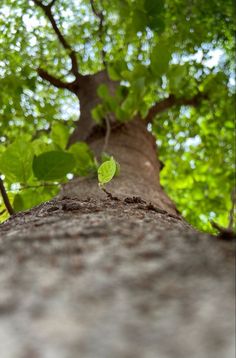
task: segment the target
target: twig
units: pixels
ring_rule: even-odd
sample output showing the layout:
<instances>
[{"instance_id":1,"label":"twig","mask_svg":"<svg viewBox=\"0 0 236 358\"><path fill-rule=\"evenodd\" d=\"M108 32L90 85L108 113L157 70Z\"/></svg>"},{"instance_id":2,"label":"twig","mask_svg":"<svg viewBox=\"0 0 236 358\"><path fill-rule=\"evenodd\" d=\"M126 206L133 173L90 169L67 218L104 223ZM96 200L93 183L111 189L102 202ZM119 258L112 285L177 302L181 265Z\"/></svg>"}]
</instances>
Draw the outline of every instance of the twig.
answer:
<instances>
[{"instance_id":1,"label":"twig","mask_svg":"<svg viewBox=\"0 0 236 358\"><path fill-rule=\"evenodd\" d=\"M11 204L5 188L3 181L0 176L0 190L3 200L3 201L8 212L10 216L14 214L15 214L15 212Z\"/></svg>"},{"instance_id":2,"label":"twig","mask_svg":"<svg viewBox=\"0 0 236 358\"><path fill-rule=\"evenodd\" d=\"M232 229L221 227L220 225L213 221L211 221L211 223L212 227L216 229L219 233L217 236L219 239L226 240L235 240L236 238L236 234Z\"/></svg>"},{"instance_id":3,"label":"twig","mask_svg":"<svg viewBox=\"0 0 236 358\"><path fill-rule=\"evenodd\" d=\"M100 40L103 46L103 34L104 20L104 16L102 11L97 11L96 6L95 8L94 0L90 0L90 4L93 12L95 16L99 19L99 29L98 29ZM103 48L101 53L102 55L102 61L104 66L106 67L106 63L105 58L106 53Z\"/></svg>"},{"instance_id":4,"label":"twig","mask_svg":"<svg viewBox=\"0 0 236 358\"><path fill-rule=\"evenodd\" d=\"M106 190L104 186L100 186L100 187L102 190L107 196L110 200L119 201L121 200L117 197L115 196L114 196L108 191Z\"/></svg>"},{"instance_id":5,"label":"twig","mask_svg":"<svg viewBox=\"0 0 236 358\"><path fill-rule=\"evenodd\" d=\"M57 0L52 0L51 3L48 4L48 5L51 9Z\"/></svg>"}]
</instances>

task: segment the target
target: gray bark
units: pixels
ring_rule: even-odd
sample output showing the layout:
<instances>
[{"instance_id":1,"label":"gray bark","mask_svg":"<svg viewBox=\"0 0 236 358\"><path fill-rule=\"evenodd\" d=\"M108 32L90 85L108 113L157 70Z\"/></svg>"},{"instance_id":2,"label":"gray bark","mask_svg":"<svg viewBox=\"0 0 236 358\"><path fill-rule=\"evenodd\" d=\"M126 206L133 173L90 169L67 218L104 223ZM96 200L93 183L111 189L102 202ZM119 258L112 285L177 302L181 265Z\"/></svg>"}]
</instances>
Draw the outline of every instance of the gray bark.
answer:
<instances>
[{"instance_id":1,"label":"gray bark","mask_svg":"<svg viewBox=\"0 0 236 358\"><path fill-rule=\"evenodd\" d=\"M58 197L27 212L17 214L0 226L0 356L6 358L190 358L234 358L234 246L232 242L221 241L214 237L198 232L185 222L159 184L159 163L156 156L155 142L141 121L133 121L112 132L107 151L121 163L121 174L107 186L108 195L98 187L96 178L77 179L65 186ZM96 135L89 140L93 150L99 157L104 141L102 137Z\"/></svg>"},{"instance_id":2,"label":"gray bark","mask_svg":"<svg viewBox=\"0 0 236 358\"><path fill-rule=\"evenodd\" d=\"M136 198L128 198L124 200L63 198L51 201L28 212L19 214L0 226L0 280L1 284L0 305L0 347L1 357L8 358L54 358L190 358L234 358L234 271L233 244L196 232L180 218L159 210Z\"/></svg>"}]
</instances>

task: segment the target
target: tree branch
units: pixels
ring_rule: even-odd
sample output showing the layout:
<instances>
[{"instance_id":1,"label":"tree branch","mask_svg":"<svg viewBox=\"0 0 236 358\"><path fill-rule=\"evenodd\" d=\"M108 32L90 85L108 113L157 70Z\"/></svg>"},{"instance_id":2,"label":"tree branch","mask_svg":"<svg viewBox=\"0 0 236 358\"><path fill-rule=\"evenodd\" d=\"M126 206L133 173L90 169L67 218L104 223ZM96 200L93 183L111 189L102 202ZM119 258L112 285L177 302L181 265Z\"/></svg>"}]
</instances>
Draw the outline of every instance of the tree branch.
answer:
<instances>
[{"instance_id":1,"label":"tree branch","mask_svg":"<svg viewBox=\"0 0 236 358\"><path fill-rule=\"evenodd\" d=\"M97 11L96 6L95 8L94 0L90 0L90 4L93 12L95 16L99 19L99 27L98 32L99 30L99 35L101 43L103 43L103 37L102 39L103 31L104 16L102 11ZM106 66L105 57L106 54L103 48L102 50L102 59L104 66Z\"/></svg>"},{"instance_id":2,"label":"tree branch","mask_svg":"<svg viewBox=\"0 0 236 358\"><path fill-rule=\"evenodd\" d=\"M5 206L9 214L9 215L13 215L15 213L13 208L12 207L4 185L3 181L0 176L0 190L3 200Z\"/></svg>"},{"instance_id":3,"label":"tree branch","mask_svg":"<svg viewBox=\"0 0 236 358\"><path fill-rule=\"evenodd\" d=\"M149 111L146 117L145 116L145 121L148 123L152 122L155 116L160 113L172 107L176 106L187 105L196 107L200 102L202 99L206 99L208 98L206 94L198 93L198 94L191 98L177 98L173 95L169 95L169 97L155 104Z\"/></svg>"},{"instance_id":4,"label":"tree branch","mask_svg":"<svg viewBox=\"0 0 236 358\"><path fill-rule=\"evenodd\" d=\"M35 4L41 8L44 12L46 16L51 24L53 29L59 40L64 49L67 51L69 56L71 60L71 71L74 76L78 79L79 75L78 63L77 60L76 53L67 41L60 30L56 22L52 13L51 9L55 2L55 0L52 0L50 4L49 5L45 5L39 0L33 0Z\"/></svg>"},{"instance_id":5,"label":"tree branch","mask_svg":"<svg viewBox=\"0 0 236 358\"><path fill-rule=\"evenodd\" d=\"M70 89L70 83L68 83L64 82L57 78L53 76L46 71L41 68L38 68L37 73L38 71L39 76L43 79L47 81L53 85L58 88L66 89Z\"/></svg>"},{"instance_id":6,"label":"tree branch","mask_svg":"<svg viewBox=\"0 0 236 358\"><path fill-rule=\"evenodd\" d=\"M57 0L53 0L49 3L48 7L49 6L51 9Z\"/></svg>"}]
</instances>

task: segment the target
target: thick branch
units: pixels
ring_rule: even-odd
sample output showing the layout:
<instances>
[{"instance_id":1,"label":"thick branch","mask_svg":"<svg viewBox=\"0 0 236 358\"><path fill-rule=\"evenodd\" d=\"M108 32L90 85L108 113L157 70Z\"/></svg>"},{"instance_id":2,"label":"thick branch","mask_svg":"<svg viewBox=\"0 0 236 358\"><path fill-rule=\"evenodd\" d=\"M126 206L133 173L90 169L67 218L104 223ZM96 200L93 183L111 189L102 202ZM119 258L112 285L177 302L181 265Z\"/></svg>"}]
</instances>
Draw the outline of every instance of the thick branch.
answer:
<instances>
[{"instance_id":1,"label":"thick branch","mask_svg":"<svg viewBox=\"0 0 236 358\"><path fill-rule=\"evenodd\" d=\"M13 215L15 213L12 207L7 194L3 181L0 176L0 190L3 200L4 203L7 210L8 211L9 215Z\"/></svg>"},{"instance_id":2,"label":"thick branch","mask_svg":"<svg viewBox=\"0 0 236 358\"><path fill-rule=\"evenodd\" d=\"M46 71L41 68L38 68L37 73L38 71L39 76L43 79L47 81L53 85L58 88L66 89L70 89L70 84L62 81L59 79L53 76Z\"/></svg>"},{"instance_id":3,"label":"thick branch","mask_svg":"<svg viewBox=\"0 0 236 358\"><path fill-rule=\"evenodd\" d=\"M71 71L77 79L79 75L79 74L77 58L76 57L76 53L72 48L65 38L57 25L57 24L53 16L51 9L55 2L55 0L54 0L48 5L43 5L41 1L37 0L33 0L36 5L40 7L41 7L51 24L53 29L57 36L61 44L68 53L69 56L71 60Z\"/></svg>"},{"instance_id":4,"label":"thick branch","mask_svg":"<svg viewBox=\"0 0 236 358\"><path fill-rule=\"evenodd\" d=\"M145 119L147 123L148 123L152 122L155 116L160 113L172 107L176 106L187 105L196 107L200 102L203 99L207 99L207 96L203 94L199 93L198 94L191 98L177 98L173 95L171 95L167 98L155 104L149 111Z\"/></svg>"}]
</instances>

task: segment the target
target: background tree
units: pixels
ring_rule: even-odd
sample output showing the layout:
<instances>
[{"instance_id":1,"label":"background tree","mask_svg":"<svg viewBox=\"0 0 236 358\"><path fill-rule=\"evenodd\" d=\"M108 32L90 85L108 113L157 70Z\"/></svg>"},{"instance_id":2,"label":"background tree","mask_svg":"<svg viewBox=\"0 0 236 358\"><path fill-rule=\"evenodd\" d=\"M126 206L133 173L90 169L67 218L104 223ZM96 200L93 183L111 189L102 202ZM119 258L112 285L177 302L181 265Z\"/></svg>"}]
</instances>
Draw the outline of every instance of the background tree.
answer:
<instances>
[{"instance_id":1,"label":"background tree","mask_svg":"<svg viewBox=\"0 0 236 358\"><path fill-rule=\"evenodd\" d=\"M33 356L82 357L229 357L233 354L232 337L233 328L232 239L234 201L233 182L233 107L234 101L233 56L234 10L231 1L175 1L151 0L77 1L3 0L0 10L1 45L0 68L1 94L0 125L1 221L12 215L1 227L1 275L4 285L0 311L8 314L0 327L0 341L12 341L2 350L5 357ZM228 229L220 230L219 236L229 242L222 242L197 232L182 218L180 211L194 226L207 231L213 230L209 222L213 219ZM13 331L18 323L20 334Z\"/></svg>"},{"instance_id":2,"label":"background tree","mask_svg":"<svg viewBox=\"0 0 236 358\"><path fill-rule=\"evenodd\" d=\"M16 211L27 209L53 196L60 189L50 185L34 189L34 197L26 187L41 185L45 183L31 170L33 155L53 150L64 149L67 141L77 123L79 114L78 97L80 101L81 111L77 140L85 140L92 116L99 123L112 118L122 124L137 116L144 118L157 139L160 149L160 157L165 166L161 174L162 184L176 203L178 208L191 223L202 229L211 230L210 220L214 219L227 227L229 212L232 206L233 174L233 143L234 87L232 53L234 48L233 35L233 6L231 2L212 1L208 3L177 1L140 1L89 2L58 1L50 3L37 1L3 1L1 8L1 124L1 152L6 151L1 160L1 170L10 199ZM69 170L77 175L87 175L94 167L84 146L79 149L84 168L80 163ZM89 76L105 69L111 79L98 78L98 85L91 84L89 89L90 103L86 108L87 94L83 87ZM110 79L116 81L116 90L109 92L106 87ZM27 162L27 168L22 167L19 159L11 157L11 144L14 154L20 153L21 162ZM66 169L56 179L65 182ZM2 202L2 221L8 216Z\"/></svg>"}]
</instances>

